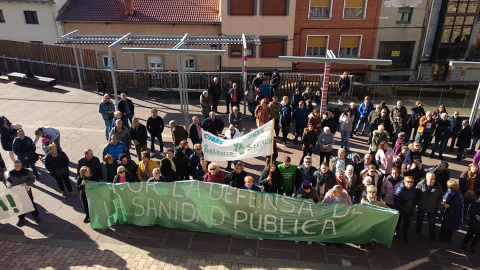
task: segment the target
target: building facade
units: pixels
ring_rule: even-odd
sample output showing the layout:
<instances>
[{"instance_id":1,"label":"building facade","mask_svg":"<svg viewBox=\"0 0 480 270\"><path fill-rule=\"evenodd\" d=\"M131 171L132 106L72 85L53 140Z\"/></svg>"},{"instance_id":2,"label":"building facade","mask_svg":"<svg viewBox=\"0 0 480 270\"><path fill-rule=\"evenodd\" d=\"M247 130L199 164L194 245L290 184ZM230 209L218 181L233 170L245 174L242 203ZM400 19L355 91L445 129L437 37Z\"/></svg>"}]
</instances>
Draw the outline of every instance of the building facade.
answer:
<instances>
[{"instance_id":1,"label":"building facade","mask_svg":"<svg viewBox=\"0 0 480 270\"><path fill-rule=\"evenodd\" d=\"M337 57L356 58L374 58L378 23L382 0L308 0L306 1L297 1L295 21L294 44L293 55L300 56L326 56L327 50L332 50ZM332 73L341 73L344 71L354 75L357 80L361 81L368 80L370 76L371 66L357 65L342 65L332 64L331 69ZM295 71L310 72L323 72L324 64L304 63L293 63L291 68Z\"/></svg>"},{"instance_id":2,"label":"building facade","mask_svg":"<svg viewBox=\"0 0 480 270\"><path fill-rule=\"evenodd\" d=\"M57 39L62 35L61 23L57 23L55 19L58 14L58 12L67 0L21 0L11 1L0 0L0 39L49 44L54 44Z\"/></svg>"},{"instance_id":3,"label":"building facade","mask_svg":"<svg viewBox=\"0 0 480 270\"><path fill-rule=\"evenodd\" d=\"M453 80L460 80L463 75L461 69L449 69L449 61L454 60L474 60L478 61L478 35L480 26L478 18L479 8L478 0L436 0L431 2L427 8L428 16L427 30L425 36L425 45L421 52L421 60L418 69L417 80L432 80L436 81ZM480 76L476 75L476 80L480 80ZM467 74L466 77L473 77Z\"/></svg>"},{"instance_id":4,"label":"building facade","mask_svg":"<svg viewBox=\"0 0 480 270\"><path fill-rule=\"evenodd\" d=\"M423 44L422 34L424 33L424 24L427 5L427 0L419 0L415 1L384 1L381 5L374 56L375 58L392 60L392 66L374 66L372 74L371 81L408 81L414 78L417 65L418 54Z\"/></svg>"},{"instance_id":5,"label":"building facade","mask_svg":"<svg viewBox=\"0 0 480 270\"><path fill-rule=\"evenodd\" d=\"M148 1L141 1L127 0L123 1L107 0L71 0L62 9L57 20L61 22L65 34L78 29L80 35L123 35L130 33L137 36L141 35L168 36L182 36L187 33L191 36L218 36L220 32L219 1L211 0L195 0L186 2L159 0L153 5ZM162 71L177 70L178 66L176 55L146 54L130 54L121 52L122 46L116 46L113 50L114 65L118 69L133 69L133 63L136 70ZM185 63L185 67L192 71L214 71L219 69L220 62L218 57L210 56L190 56ZM98 66L109 69L111 65L108 60L108 44L86 45L82 47L96 50ZM137 47L172 47L176 44L171 45L143 46ZM195 48L211 49L211 45L203 45ZM194 2L198 2L196 6Z\"/></svg>"},{"instance_id":6,"label":"building facade","mask_svg":"<svg viewBox=\"0 0 480 270\"><path fill-rule=\"evenodd\" d=\"M290 0L221 0L221 35L244 35L259 36L262 45L257 46L249 45L247 58L249 71L271 71L275 68L286 70L291 70L291 63L278 61L278 56L288 55L292 55L293 47L295 16L295 3L298 1ZM242 45L228 46L228 55L222 57L222 70L233 70L240 71L242 67Z\"/></svg>"}]
</instances>

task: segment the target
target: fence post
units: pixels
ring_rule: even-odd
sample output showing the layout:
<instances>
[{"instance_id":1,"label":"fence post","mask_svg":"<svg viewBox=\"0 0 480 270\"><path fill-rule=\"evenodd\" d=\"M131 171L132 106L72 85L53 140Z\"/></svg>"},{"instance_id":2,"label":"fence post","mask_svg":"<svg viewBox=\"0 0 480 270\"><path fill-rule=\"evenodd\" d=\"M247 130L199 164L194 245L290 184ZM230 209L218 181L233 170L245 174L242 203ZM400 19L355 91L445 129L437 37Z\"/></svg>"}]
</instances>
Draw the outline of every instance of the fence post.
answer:
<instances>
[{"instance_id":1,"label":"fence post","mask_svg":"<svg viewBox=\"0 0 480 270\"><path fill-rule=\"evenodd\" d=\"M47 77L45 67L45 61L42 61L41 65L42 73L44 77Z\"/></svg>"},{"instance_id":2,"label":"fence post","mask_svg":"<svg viewBox=\"0 0 480 270\"><path fill-rule=\"evenodd\" d=\"M62 77L60 75L60 71L59 64L57 63L55 63L56 67L56 76L54 77L62 79Z\"/></svg>"},{"instance_id":3,"label":"fence post","mask_svg":"<svg viewBox=\"0 0 480 270\"><path fill-rule=\"evenodd\" d=\"M169 71L169 78L168 76L169 80L169 89L172 89L173 87L173 82L172 73L173 72Z\"/></svg>"},{"instance_id":4,"label":"fence post","mask_svg":"<svg viewBox=\"0 0 480 270\"><path fill-rule=\"evenodd\" d=\"M74 79L73 70L72 66L69 66L70 75L71 77L71 81L74 82Z\"/></svg>"},{"instance_id":5,"label":"fence post","mask_svg":"<svg viewBox=\"0 0 480 270\"><path fill-rule=\"evenodd\" d=\"M20 69L18 57L15 57L15 60L17 68L17 72L20 72Z\"/></svg>"},{"instance_id":6,"label":"fence post","mask_svg":"<svg viewBox=\"0 0 480 270\"><path fill-rule=\"evenodd\" d=\"M6 55L1 56L3 57L4 64L6 72L7 73L9 73L7 60L5 56Z\"/></svg>"}]
</instances>

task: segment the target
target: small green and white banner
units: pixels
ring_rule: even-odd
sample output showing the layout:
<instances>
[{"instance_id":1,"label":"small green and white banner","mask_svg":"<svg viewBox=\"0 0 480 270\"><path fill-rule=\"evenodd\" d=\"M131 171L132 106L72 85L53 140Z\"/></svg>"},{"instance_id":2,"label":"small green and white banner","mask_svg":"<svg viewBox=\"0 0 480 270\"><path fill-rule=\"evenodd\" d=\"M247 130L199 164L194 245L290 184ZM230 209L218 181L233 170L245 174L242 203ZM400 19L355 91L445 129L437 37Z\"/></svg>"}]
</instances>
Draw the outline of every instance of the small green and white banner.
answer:
<instances>
[{"instance_id":1,"label":"small green and white banner","mask_svg":"<svg viewBox=\"0 0 480 270\"><path fill-rule=\"evenodd\" d=\"M16 186L10 189L4 189L0 191L0 220L23 214L30 212L34 210L33 205L24 186Z\"/></svg>"},{"instance_id":2,"label":"small green and white banner","mask_svg":"<svg viewBox=\"0 0 480 270\"><path fill-rule=\"evenodd\" d=\"M271 155L271 152L273 140L273 121L270 121L257 129L242 136L234 139L224 139L216 136L208 132L204 131L202 144L203 146L203 152L207 161L227 161L242 160L259 156L266 156Z\"/></svg>"}]
</instances>

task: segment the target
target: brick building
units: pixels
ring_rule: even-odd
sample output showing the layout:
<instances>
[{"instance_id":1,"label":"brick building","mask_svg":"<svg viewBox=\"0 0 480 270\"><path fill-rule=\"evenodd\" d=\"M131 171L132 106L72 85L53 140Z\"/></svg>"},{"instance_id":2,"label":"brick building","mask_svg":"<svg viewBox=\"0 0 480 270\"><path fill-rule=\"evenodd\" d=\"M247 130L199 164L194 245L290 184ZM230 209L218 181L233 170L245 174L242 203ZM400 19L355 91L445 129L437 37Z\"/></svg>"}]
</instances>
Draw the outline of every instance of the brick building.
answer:
<instances>
[{"instance_id":1,"label":"brick building","mask_svg":"<svg viewBox=\"0 0 480 270\"><path fill-rule=\"evenodd\" d=\"M366 58L374 58L375 44L382 0L308 0L306 1L296 1L296 10L294 36L293 55L302 56L325 56L327 50L331 50L339 57ZM360 81L369 80L370 74L371 66L353 65L332 65L332 73L339 73L346 71L354 75L356 79ZM324 64L300 63L295 63L291 65L294 71L311 72L323 72Z\"/></svg>"}]
</instances>

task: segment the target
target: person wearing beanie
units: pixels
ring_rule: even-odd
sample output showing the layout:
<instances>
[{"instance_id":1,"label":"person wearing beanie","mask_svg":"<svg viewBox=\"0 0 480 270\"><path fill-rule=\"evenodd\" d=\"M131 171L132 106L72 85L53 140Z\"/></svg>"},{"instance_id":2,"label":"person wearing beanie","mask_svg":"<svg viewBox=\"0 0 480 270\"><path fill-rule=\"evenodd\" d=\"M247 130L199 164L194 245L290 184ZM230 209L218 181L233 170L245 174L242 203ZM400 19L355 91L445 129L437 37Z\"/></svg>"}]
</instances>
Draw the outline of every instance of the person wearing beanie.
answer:
<instances>
[{"instance_id":1,"label":"person wearing beanie","mask_svg":"<svg viewBox=\"0 0 480 270\"><path fill-rule=\"evenodd\" d=\"M298 189L296 194L294 195L298 198L300 198L307 199L316 203L319 204L319 198L316 189L312 187L312 183L310 181L306 180L307 181L303 181L301 187Z\"/></svg>"}]
</instances>

